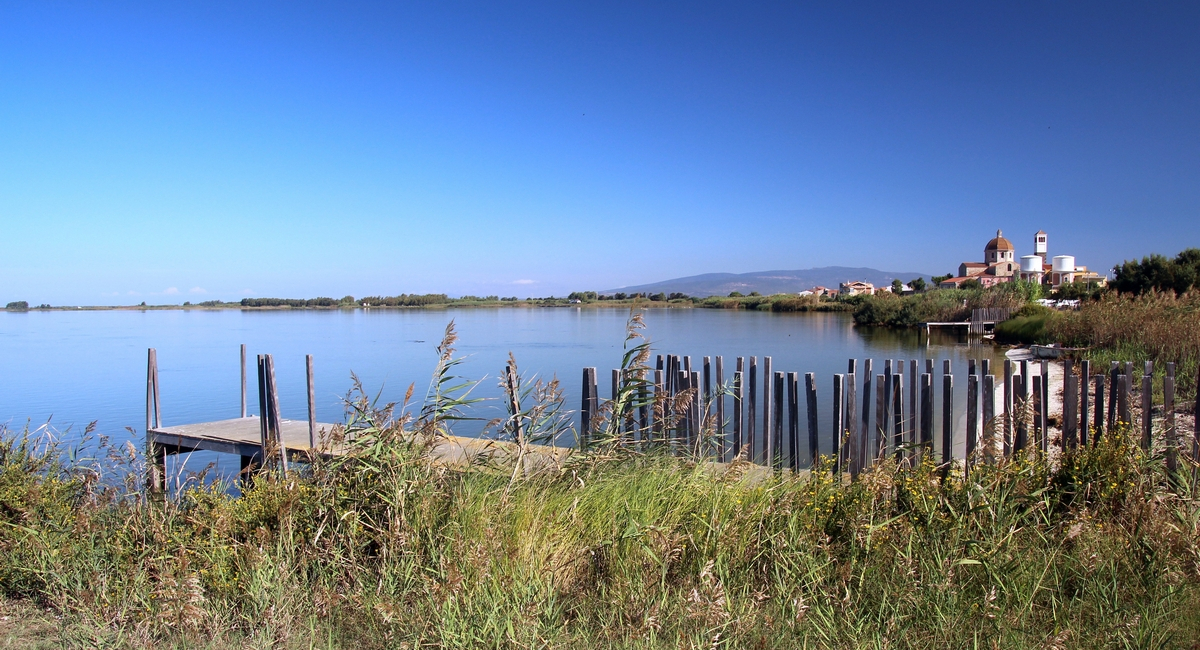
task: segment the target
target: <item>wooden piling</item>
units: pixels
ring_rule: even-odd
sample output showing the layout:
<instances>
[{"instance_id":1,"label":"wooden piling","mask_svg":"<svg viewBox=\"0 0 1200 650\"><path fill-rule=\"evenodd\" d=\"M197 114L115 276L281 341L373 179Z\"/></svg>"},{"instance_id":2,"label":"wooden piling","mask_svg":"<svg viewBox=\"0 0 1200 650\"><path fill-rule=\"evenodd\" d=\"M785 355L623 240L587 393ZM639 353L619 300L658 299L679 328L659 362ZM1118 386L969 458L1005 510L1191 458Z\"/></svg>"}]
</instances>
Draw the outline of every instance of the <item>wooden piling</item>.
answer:
<instances>
[{"instance_id":1,"label":"wooden piling","mask_svg":"<svg viewBox=\"0 0 1200 650\"><path fill-rule=\"evenodd\" d=\"M1118 416L1119 401L1118 397L1119 387L1119 383L1118 378L1120 374L1119 362L1114 361L1110 363L1109 378L1109 408L1107 422L1107 430L1111 432L1116 424Z\"/></svg>"},{"instance_id":2,"label":"wooden piling","mask_svg":"<svg viewBox=\"0 0 1200 650\"><path fill-rule=\"evenodd\" d=\"M717 433L719 438L723 440L725 435L725 390L726 390L723 366L723 356L719 355L715 357L715 366L716 384L718 392L716 396Z\"/></svg>"},{"instance_id":3,"label":"wooden piling","mask_svg":"<svg viewBox=\"0 0 1200 650\"><path fill-rule=\"evenodd\" d=\"M1152 362L1147 362L1147 374L1143 375L1141 383L1141 401L1142 449L1149 451L1152 447L1152 426L1153 422L1152 411L1153 407L1152 400L1152 393L1153 379L1151 374L1152 370L1149 364Z\"/></svg>"},{"instance_id":4,"label":"wooden piling","mask_svg":"<svg viewBox=\"0 0 1200 650\"><path fill-rule=\"evenodd\" d=\"M773 397L773 386L772 361L770 356L764 356L762 380L763 384L762 417L762 445L758 449L762 464L770 466L771 443L770 439L773 431L773 411L772 407Z\"/></svg>"},{"instance_id":5,"label":"wooden piling","mask_svg":"<svg viewBox=\"0 0 1200 650\"><path fill-rule=\"evenodd\" d=\"M692 453L699 457L705 457L707 453L705 437L703 403L701 388L701 371L693 370L690 374L689 386L692 391L692 397L690 401L691 427L690 425L691 437L689 442Z\"/></svg>"},{"instance_id":6,"label":"wooden piling","mask_svg":"<svg viewBox=\"0 0 1200 650\"><path fill-rule=\"evenodd\" d=\"M819 460L819 450L817 400L817 391L815 373L805 373L806 391L806 416L808 428L810 468L815 468ZM1197 434L1197 440L1200 441L1200 434ZM1200 410L1200 401L1198 401L1198 410Z\"/></svg>"},{"instance_id":7,"label":"wooden piling","mask_svg":"<svg viewBox=\"0 0 1200 650\"><path fill-rule=\"evenodd\" d=\"M991 374L990 359L984 358L981 362L981 375L987 375Z\"/></svg>"},{"instance_id":8,"label":"wooden piling","mask_svg":"<svg viewBox=\"0 0 1200 650\"><path fill-rule=\"evenodd\" d=\"M875 447L873 451L873 462L878 462L882 460L886 452L887 440L887 416L889 375L881 374L875 377ZM885 367L889 365L885 363Z\"/></svg>"},{"instance_id":9,"label":"wooden piling","mask_svg":"<svg viewBox=\"0 0 1200 650\"><path fill-rule=\"evenodd\" d=\"M713 405L712 376L711 358L708 356L703 356L703 388L702 415L706 417Z\"/></svg>"},{"instance_id":10,"label":"wooden piling","mask_svg":"<svg viewBox=\"0 0 1200 650\"><path fill-rule=\"evenodd\" d=\"M747 418L746 426L745 453L747 460L755 462L757 458L756 431L757 407L757 375L758 365L756 356L751 356L749 362L748 393L745 407Z\"/></svg>"},{"instance_id":11,"label":"wooden piling","mask_svg":"<svg viewBox=\"0 0 1200 650\"><path fill-rule=\"evenodd\" d=\"M596 414L597 401L596 390L596 367L584 367L583 372L581 398L580 432L579 447L586 450L590 444L590 440L592 433L592 421Z\"/></svg>"},{"instance_id":12,"label":"wooden piling","mask_svg":"<svg viewBox=\"0 0 1200 650\"><path fill-rule=\"evenodd\" d=\"M873 376L873 360L869 358L863 361L863 382L861 414L861 424L858 434L858 443L857 447L859 451L857 458L856 465L860 472L867 468L872 455L869 448L871 425L869 417L870 413L871 392Z\"/></svg>"},{"instance_id":13,"label":"wooden piling","mask_svg":"<svg viewBox=\"0 0 1200 650\"><path fill-rule=\"evenodd\" d=\"M313 358L311 354L306 356L306 382L307 390L309 441L311 450L315 451L317 448L317 438L316 415L315 392L313 362Z\"/></svg>"},{"instance_id":14,"label":"wooden piling","mask_svg":"<svg viewBox=\"0 0 1200 650\"><path fill-rule=\"evenodd\" d=\"M1044 375L1035 375L1031 377L1032 382L1033 406L1033 436L1034 434L1033 446L1043 450L1043 452L1045 448L1044 422L1042 418L1043 409L1042 406L1043 383Z\"/></svg>"},{"instance_id":15,"label":"wooden piling","mask_svg":"<svg viewBox=\"0 0 1200 650\"><path fill-rule=\"evenodd\" d=\"M942 418L942 446L941 463L944 468L944 472L948 471L953 457L953 374L949 372L948 359L947 362L946 371L943 375Z\"/></svg>"},{"instance_id":16,"label":"wooden piling","mask_svg":"<svg viewBox=\"0 0 1200 650\"><path fill-rule=\"evenodd\" d=\"M268 392L265 355L257 355L257 365L259 396L259 405L260 443L261 449L260 456L265 464L270 462L268 454L269 447L268 424L270 419L267 396Z\"/></svg>"},{"instance_id":17,"label":"wooden piling","mask_svg":"<svg viewBox=\"0 0 1200 650\"><path fill-rule=\"evenodd\" d=\"M785 373L777 370L774 374L774 384L773 391L774 401L773 428L767 456L771 467L781 469L783 465L783 424L785 420L784 404L785 400Z\"/></svg>"},{"instance_id":18,"label":"wooden piling","mask_svg":"<svg viewBox=\"0 0 1200 650\"><path fill-rule=\"evenodd\" d=\"M983 434L983 439L992 445L991 453L995 452L996 437L1002 435L1003 423L997 422L995 411L995 375L985 374L982 378L981 422ZM968 454L968 460L974 460L969 453ZM990 430L992 436L986 435Z\"/></svg>"},{"instance_id":19,"label":"wooden piling","mask_svg":"<svg viewBox=\"0 0 1200 650\"><path fill-rule=\"evenodd\" d=\"M1014 417L1015 435L1012 449L1014 454L1025 450L1028 445L1028 440L1030 416L1030 388L1029 384L1030 378L1026 371L1028 370L1026 362L1021 362L1021 374L1013 376L1014 392Z\"/></svg>"},{"instance_id":20,"label":"wooden piling","mask_svg":"<svg viewBox=\"0 0 1200 650\"><path fill-rule=\"evenodd\" d=\"M919 430L921 413L919 408L918 397L921 384L918 369L918 361L914 359L909 362L909 379L910 383L909 408L909 422L906 433L906 441L914 444L919 437ZM915 450L915 443L913 446Z\"/></svg>"},{"instance_id":21,"label":"wooden piling","mask_svg":"<svg viewBox=\"0 0 1200 650\"><path fill-rule=\"evenodd\" d=\"M996 427L1002 437L1002 453L1006 458L1013 453L1015 440L1015 429L1013 419L1015 399L1014 385L1013 381L1014 373L1012 361L1006 358L1003 364L1002 422L1000 427ZM985 376L989 374L986 369L982 372ZM987 426L986 419L983 426Z\"/></svg>"},{"instance_id":22,"label":"wooden piling","mask_svg":"<svg viewBox=\"0 0 1200 650\"><path fill-rule=\"evenodd\" d=\"M1124 374L1120 374L1117 379L1118 389L1118 394L1117 398L1118 402L1117 414L1118 420L1121 424L1127 427L1131 425L1132 419L1130 416L1129 401L1129 388L1130 380L1129 375Z\"/></svg>"},{"instance_id":23,"label":"wooden piling","mask_svg":"<svg viewBox=\"0 0 1200 650\"><path fill-rule=\"evenodd\" d=\"M897 463L903 462L905 455L904 427L905 423L903 408L903 373L899 371L891 376L892 410L892 446L895 459Z\"/></svg>"},{"instance_id":24,"label":"wooden piling","mask_svg":"<svg viewBox=\"0 0 1200 650\"><path fill-rule=\"evenodd\" d=\"M927 372L921 374L921 411L920 434L919 456L921 460L928 458L933 459L933 425L934 399L932 383L932 373Z\"/></svg>"},{"instance_id":25,"label":"wooden piling","mask_svg":"<svg viewBox=\"0 0 1200 650\"><path fill-rule=\"evenodd\" d=\"M842 455L841 444L844 428L843 412L844 398L844 383L845 375L835 373L833 382L832 455L834 459L833 470L835 476L840 476L842 469Z\"/></svg>"},{"instance_id":26,"label":"wooden piling","mask_svg":"<svg viewBox=\"0 0 1200 650\"><path fill-rule=\"evenodd\" d=\"M1096 374L1094 377L1094 398L1093 429L1090 441L1093 446L1098 443L1103 434L1105 411L1104 405L1105 383L1105 374Z\"/></svg>"},{"instance_id":27,"label":"wooden piling","mask_svg":"<svg viewBox=\"0 0 1200 650\"><path fill-rule=\"evenodd\" d=\"M973 462L979 436L979 377L972 372L967 375L966 426L964 457L964 473L969 472L970 465Z\"/></svg>"},{"instance_id":28,"label":"wooden piling","mask_svg":"<svg viewBox=\"0 0 1200 650\"><path fill-rule=\"evenodd\" d=\"M241 403L240 418L247 418L247 381L246 366L247 350L245 344L241 344L240 349L241 388Z\"/></svg>"},{"instance_id":29,"label":"wooden piling","mask_svg":"<svg viewBox=\"0 0 1200 650\"><path fill-rule=\"evenodd\" d=\"M1078 447L1079 441L1079 429L1078 425L1080 416L1079 405L1079 383L1078 378L1069 367L1069 361L1064 378L1062 436L1062 444L1064 449L1074 449Z\"/></svg>"},{"instance_id":30,"label":"wooden piling","mask_svg":"<svg viewBox=\"0 0 1200 650\"><path fill-rule=\"evenodd\" d=\"M1079 444L1086 447L1089 443L1090 433L1089 428L1090 422L1091 404L1089 387L1091 364L1090 360L1082 360L1081 371L1079 378L1080 390L1079 395L1080 411L1078 420ZM1068 367L1071 362L1067 362Z\"/></svg>"},{"instance_id":31,"label":"wooden piling","mask_svg":"<svg viewBox=\"0 0 1200 650\"><path fill-rule=\"evenodd\" d=\"M652 442L656 439L661 439L663 432L663 421L666 416L666 412L669 407L665 390L665 383L664 370L657 368L654 372L654 394L653 407L650 414L651 421L649 431L649 441Z\"/></svg>"},{"instance_id":32,"label":"wooden piling","mask_svg":"<svg viewBox=\"0 0 1200 650\"><path fill-rule=\"evenodd\" d=\"M146 489L151 492L159 492L165 490L165 477L166 473L165 450L155 444L150 431L159 426L157 363L156 349L149 347L147 358L146 426L145 428L147 465L145 479Z\"/></svg>"},{"instance_id":33,"label":"wooden piling","mask_svg":"<svg viewBox=\"0 0 1200 650\"><path fill-rule=\"evenodd\" d=\"M797 372L787 372L788 396L788 448L789 466L794 473L800 470L800 433L799 410L799 376Z\"/></svg>"},{"instance_id":34,"label":"wooden piling","mask_svg":"<svg viewBox=\"0 0 1200 650\"><path fill-rule=\"evenodd\" d=\"M843 450L842 459L843 467L851 473L852 477L857 477L857 465L860 452L857 445L858 441L857 428L857 398L856 375L852 373L846 375L844 390L845 398Z\"/></svg>"},{"instance_id":35,"label":"wooden piling","mask_svg":"<svg viewBox=\"0 0 1200 650\"><path fill-rule=\"evenodd\" d=\"M744 374L742 370L738 370L734 372L733 383L733 442L731 454L734 459L738 458L741 454L744 446L743 431Z\"/></svg>"}]
</instances>

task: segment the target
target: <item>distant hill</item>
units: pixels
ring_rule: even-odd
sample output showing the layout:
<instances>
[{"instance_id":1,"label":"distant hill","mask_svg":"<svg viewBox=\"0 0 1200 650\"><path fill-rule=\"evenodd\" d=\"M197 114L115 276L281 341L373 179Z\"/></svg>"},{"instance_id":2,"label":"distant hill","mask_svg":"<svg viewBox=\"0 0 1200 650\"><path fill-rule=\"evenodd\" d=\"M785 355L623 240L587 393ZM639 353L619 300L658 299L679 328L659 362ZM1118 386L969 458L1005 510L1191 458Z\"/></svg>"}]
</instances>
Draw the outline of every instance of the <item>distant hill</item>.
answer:
<instances>
[{"instance_id":1,"label":"distant hill","mask_svg":"<svg viewBox=\"0 0 1200 650\"><path fill-rule=\"evenodd\" d=\"M745 294L756 291L764 295L779 293L795 293L817 286L823 286L836 290L841 282L864 281L879 286L889 286L896 277L905 283L920 276L928 279L929 273L882 271L870 268L861 268L832 266L811 269L767 271L737 274L729 273L711 273L601 291L598 293L609 294L618 292L631 293L667 293L678 292L693 296L704 297L715 295L723 296L735 291Z\"/></svg>"}]
</instances>

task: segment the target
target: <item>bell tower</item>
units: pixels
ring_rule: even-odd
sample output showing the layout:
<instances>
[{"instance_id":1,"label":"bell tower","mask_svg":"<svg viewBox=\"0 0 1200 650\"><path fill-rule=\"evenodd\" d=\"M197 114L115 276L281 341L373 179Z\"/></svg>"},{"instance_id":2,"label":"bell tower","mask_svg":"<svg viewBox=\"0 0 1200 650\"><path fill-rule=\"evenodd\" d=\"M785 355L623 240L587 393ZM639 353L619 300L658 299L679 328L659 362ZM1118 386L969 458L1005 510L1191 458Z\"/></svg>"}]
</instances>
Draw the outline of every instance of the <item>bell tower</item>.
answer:
<instances>
[{"instance_id":1,"label":"bell tower","mask_svg":"<svg viewBox=\"0 0 1200 650\"><path fill-rule=\"evenodd\" d=\"M1041 256L1045 261L1047 254L1047 235L1044 231L1040 230L1035 235L1035 245L1034 250L1035 254Z\"/></svg>"}]
</instances>

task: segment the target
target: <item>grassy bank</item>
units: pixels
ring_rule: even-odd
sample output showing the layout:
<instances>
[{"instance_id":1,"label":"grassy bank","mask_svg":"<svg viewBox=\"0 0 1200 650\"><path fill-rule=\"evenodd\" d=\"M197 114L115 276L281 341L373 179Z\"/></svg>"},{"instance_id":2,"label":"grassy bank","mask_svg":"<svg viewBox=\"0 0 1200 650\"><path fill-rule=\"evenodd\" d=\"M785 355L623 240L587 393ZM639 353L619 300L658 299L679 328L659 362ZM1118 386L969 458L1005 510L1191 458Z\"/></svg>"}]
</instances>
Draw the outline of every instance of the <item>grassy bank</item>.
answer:
<instances>
[{"instance_id":1,"label":"grassy bank","mask_svg":"<svg viewBox=\"0 0 1200 650\"><path fill-rule=\"evenodd\" d=\"M939 289L903 296L884 291L868 296L855 297L854 319L857 324L894 327L913 327L923 322L961 322L969 319L972 308L1007 308L1018 310L1040 296L1041 287L1030 282L1016 281L1001 284L985 289Z\"/></svg>"},{"instance_id":2,"label":"grassy bank","mask_svg":"<svg viewBox=\"0 0 1200 650\"><path fill-rule=\"evenodd\" d=\"M722 473L668 457L581 458L564 471L515 481L499 467L449 473L423 461L421 445L376 444L335 465L318 465L285 481L261 476L240 500L213 489L189 488L164 501L99 486L87 465L66 465L20 436L6 435L0 446L0 589L5 597L49 607L65 618L57 634L66 645L158 647L546 647L993 647L1178 648L1200 636L1197 514L1194 502L1165 488L1158 466L1116 437L1054 469L1034 460L979 470L971 479L940 482L932 468L878 470L857 484L835 485L827 476L742 480L737 466Z\"/></svg>"}]
</instances>

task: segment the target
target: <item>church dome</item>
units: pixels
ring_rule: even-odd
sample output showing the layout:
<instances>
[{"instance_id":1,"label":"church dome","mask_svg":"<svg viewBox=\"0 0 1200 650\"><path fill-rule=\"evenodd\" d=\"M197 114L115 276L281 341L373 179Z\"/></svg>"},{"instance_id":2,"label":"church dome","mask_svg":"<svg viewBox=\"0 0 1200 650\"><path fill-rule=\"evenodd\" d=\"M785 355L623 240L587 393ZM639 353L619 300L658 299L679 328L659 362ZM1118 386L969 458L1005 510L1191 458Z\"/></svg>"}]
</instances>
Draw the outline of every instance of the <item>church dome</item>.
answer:
<instances>
[{"instance_id":1,"label":"church dome","mask_svg":"<svg viewBox=\"0 0 1200 650\"><path fill-rule=\"evenodd\" d=\"M1001 231L997 229L997 233L996 237L989 241L985 248L985 252L998 251L1013 251L1016 249L1009 240L1003 237Z\"/></svg>"}]
</instances>

